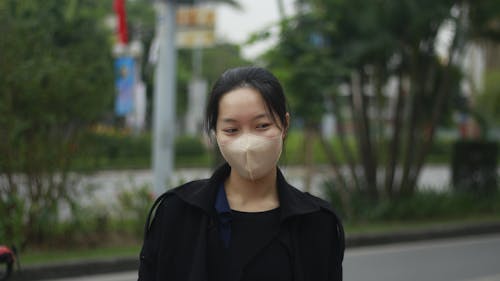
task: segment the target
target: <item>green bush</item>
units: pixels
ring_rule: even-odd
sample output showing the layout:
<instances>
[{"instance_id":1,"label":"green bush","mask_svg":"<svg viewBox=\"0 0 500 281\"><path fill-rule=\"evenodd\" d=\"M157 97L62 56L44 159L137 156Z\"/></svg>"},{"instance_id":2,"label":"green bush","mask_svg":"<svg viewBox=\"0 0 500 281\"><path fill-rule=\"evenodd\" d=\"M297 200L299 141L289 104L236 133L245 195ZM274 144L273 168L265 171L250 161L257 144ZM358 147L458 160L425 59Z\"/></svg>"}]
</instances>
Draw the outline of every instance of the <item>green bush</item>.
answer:
<instances>
[{"instance_id":1,"label":"green bush","mask_svg":"<svg viewBox=\"0 0 500 281\"><path fill-rule=\"evenodd\" d=\"M5 193L5 200L0 200L0 211L1 215L0 224L0 244L21 246L19 245L24 242L25 236L24 232L23 211L25 208L25 202L19 196L15 196ZM5 215L10 213L7 211L11 209L10 215Z\"/></svg>"},{"instance_id":2,"label":"green bush","mask_svg":"<svg viewBox=\"0 0 500 281\"><path fill-rule=\"evenodd\" d=\"M183 136L176 138L175 144L176 150L175 152L177 157L196 157L206 152L205 148L201 142L199 137Z\"/></svg>"},{"instance_id":3,"label":"green bush","mask_svg":"<svg viewBox=\"0 0 500 281\"><path fill-rule=\"evenodd\" d=\"M143 185L137 189L125 190L118 195L118 203L117 210L119 215L118 228L128 232L137 237L141 237L143 234L144 226L148 212L153 202L154 197L151 186Z\"/></svg>"},{"instance_id":4,"label":"green bush","mask_svg":"<svg viewBox=\"0 0 500 281\"><path fill-rule=\"evenodd\" d=\"M79 170L124 169L149 168L151 164L151 151L152 141L151 134L143 134L136 136L124 133L116 132L107 133L87 132L77 147L77 154L73 168ZM175 163L177 167L210 167L215 156L203 143L201 137L179 136L175 142ZM293 130L288 133L280 163L284 165L302 165L304 161L304 139L301 131ZM451 156L453 140L437 139L432 147L429 157L430 163L448 163ZM327 159L319 140L316 140L313 147L313 162L319 165L328 164ZM334 152L341 164L345 162L339 139L335 137L329 140ZM346 137L347 145L352 147L356 145L354 137ZM385 159L384 147L379 148L380 162L384 163Z\"/></svg>"},{"instance_id":5,"label":"green bush","mask_svg":"<svg viewBox=\"0 0 500 281\"><path fill-rule=\"evenodd\" d=\"M453 147L452 168L452 177L453 185L457 190L475 193L482 193L486 194L496 191L498 185L497 174L497 163L498 145L496 142L480 141L469 141L459 141L455 143Z\"/></svg>"},{"instance_id":6,"label":"green bush","mask_svg":"<svg viewBox=\"0 0 500 281\"><path fill-rule=\"evenodd\" d=\"M285 142L285 149L280 162L286 165L301 165L304 160L304 138L301 131L294 130L296 131L290 131ZM452 153L452 149L454 140L450 139L436 139L431 148L428 158L430 163L449 163ZM319 140L315 140L313 147L313 162L320 165L328 164L328 160L322 147ZM345 164L346 161L339 138L338 137L334 137L328 141L331 145L332 149L340 164ZM386 152L388 143L384 143L377 149L380 163L385 163L387 159L384 158L389 154ZM347 146L351 147L351 152L355 153L354 147L357 145L355 138L351 136L347 136L346 138ZM353 157L357 157L355 154Z\"/></svg>"},{"instance_id":7,"label":"green bush","mask_svg":"<svg viewBox=\"0 0 500 281\"><path fill-rule=\"evenodd\" d=\"M150 187L146 185L137 187L123 187L116 197L117 201L104 200L100 201L96 198L92 198L92 205L83 205L79 203L75 203L70 206L71 211L68 217L49 222L50 230L46 226L47 231L42 232L46 235L43 240L30 244L30 246L43 249L88 248L126 244L135 244L143 238L144 225L149 209L153 202L153 195ZM38 223L46 223L47 221L43 219Z\"/></svg>"},{"instance_id":8,"label":"green bush","mask_svg":"<svg viewBox=\"0 0 500 281\"><path fill-rule=\"evenodd\" d=\"M395 199L386 199L372 200L365 194L352 192L350 201L351 217L347 217L347 211L342 203L339 195L332 183L329 182L325 184L327 198L345 220L352 223L395 221L401 222L406 221L425 221L439 219L454 219L484 215L500 215L500 191L488 196L483 196L479 194L473 195L467 193L452 191L447 191L419 190L412 196L402 197Z\"/></svg>"},{"instance_id":9,"label":"green bush","mask_svg":"<svg viewBox=\"0 0 500 281\"><path fill-rule=\"evenodd\" d=\"M87 132L78 147L78 151L75 161L74 169L79 170L122 169L126 169L147 168L151 166L152 142L151 134L144 134L136 136L117 133L113 134L107 133L107 134ZM210 156L199 137L178 136L175 141L175 163L177 167L190 166L208 166L210 163Z\"/></svg>"},{"instance_id":10,"label":"green bush","mask_svg":"<svg viewBox=\"0 0 500 281\"><path fill-rule=\"evenodd\" d=\"M289 132L284 144L285 146L284 151L281 157L281 163L285 165L302 165L304 161L305 157L304 142L304 137L301 131L292 131ZM319 164L327 164L327 158L319 140L315 140L313 147L313 159L314 163ZM343 154L341 151L341 147L339 139L335 137L329 140L332 146L333 150L341 163L344 163ZM350 137L347 137L347 141L349 146L354 146L354 139Z\"/></svg>"}]
</instances>

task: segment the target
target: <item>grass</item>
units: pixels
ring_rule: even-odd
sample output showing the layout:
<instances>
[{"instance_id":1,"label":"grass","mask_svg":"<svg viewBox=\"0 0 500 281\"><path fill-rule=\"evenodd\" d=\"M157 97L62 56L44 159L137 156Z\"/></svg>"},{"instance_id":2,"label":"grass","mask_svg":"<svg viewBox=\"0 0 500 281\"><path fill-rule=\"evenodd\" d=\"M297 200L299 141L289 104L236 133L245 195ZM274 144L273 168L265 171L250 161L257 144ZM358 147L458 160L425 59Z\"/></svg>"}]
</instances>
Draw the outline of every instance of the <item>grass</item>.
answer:
<instances>
[{"instance_id":1,"label":"grass","mask_svg":"<svg viewBox=\"0 0 500 281\"><path fill-rule=\"evenodd\" d=\"M91 259L119 258L120 257L138 257L140 250L140 242L138 245L134 245L107 247L88 249L47 250L29 250L20 256L21 265L31 265L46 264ZM500 221L500 215L486 215L482 216L475 216L462 219L456 219L442 220L431 219L423 221L391 222L391 221L371 223L367 222L355 224L349 224L345 225L346 236L361 234L372 234L396 231L425 229L429 228L447 226L456 226L470 224L494 222Z\"/></svg>"},{"instance_id":2,"label":"grass","mask_svg":"<svg viewBox=\"0 0 500 281\"><path fill-rule=\"evenodd\" d=\"M345 230L347 235L360 234L371 234L398 231L411 230L415 230L447 226L458 226L472 224L484 223L499 222L500 220L500 215L485 215L481 216L476 216L460 219L431 219L427 220L400 222L402 221L394 221L376 222L372 223L368 222L345 225Z\"/></svg>"},{"instance_id":3,"label":"grass","mask_svg":"<svg viewBox=\"0 0 500 281\"><path fill-rule=\"evenodd\" d=\"M140 245L129 245L125 246L106 247L90 249L78 249L56 250L28 250L27 252L20 255L21 266L25 265L44 264L82 260L89 259L115 258L118 257L130 257L139 256L140 249Z\"/></svg>"}]
</instances>

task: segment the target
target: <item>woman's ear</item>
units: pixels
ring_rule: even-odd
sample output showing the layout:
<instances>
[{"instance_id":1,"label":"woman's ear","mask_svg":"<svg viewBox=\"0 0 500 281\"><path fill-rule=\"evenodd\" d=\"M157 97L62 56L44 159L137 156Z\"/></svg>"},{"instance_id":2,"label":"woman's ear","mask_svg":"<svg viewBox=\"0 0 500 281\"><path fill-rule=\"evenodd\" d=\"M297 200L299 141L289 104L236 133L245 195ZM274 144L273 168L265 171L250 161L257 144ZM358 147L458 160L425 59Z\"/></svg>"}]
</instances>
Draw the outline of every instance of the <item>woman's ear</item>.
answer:
<instances>
[{"instance_id":1,"label":"woman's ear","mask_svg":"<svg viewBox=\"0 0 500 281\"><path fill-rule=\"evenodd\" d=\"M217 144L217 140L216 131L217 130L214 129L210 130L210 132L209 136L210 140L213 144Z\"/></svg>"}]
</instances>

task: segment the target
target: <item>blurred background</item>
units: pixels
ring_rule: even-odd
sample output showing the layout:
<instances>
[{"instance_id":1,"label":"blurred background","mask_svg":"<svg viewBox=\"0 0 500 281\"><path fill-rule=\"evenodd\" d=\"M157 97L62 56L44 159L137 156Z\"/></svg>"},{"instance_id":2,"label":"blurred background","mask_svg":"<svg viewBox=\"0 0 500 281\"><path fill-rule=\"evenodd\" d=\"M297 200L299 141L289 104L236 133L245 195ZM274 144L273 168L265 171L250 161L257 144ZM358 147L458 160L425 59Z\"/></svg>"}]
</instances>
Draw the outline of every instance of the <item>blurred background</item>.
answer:
<instances>
[{"instance_id":1,"label":"blurred background","mask_svg":"<svg viewBox=\"0 0 500 281\"><path fill-rule=\"evenodd\" d=\"M165 190L189 180L206 177L222 161L215 145L202 131L204 108L210 87L224 70L234 66L257 65L270 69L283 83L290 107L291 126L280 165L292 184L329 201L343 218L348 236L430 228L445 225L462 226L500 222L499 158L500 116L500 2L492 0L349 0L182 0L175 1L131 0L1 0L0 10L0 244L17 247L22 265L30 266L113 257L138 257L146 215L155 197Z\"/></svg>"}]
</instances>

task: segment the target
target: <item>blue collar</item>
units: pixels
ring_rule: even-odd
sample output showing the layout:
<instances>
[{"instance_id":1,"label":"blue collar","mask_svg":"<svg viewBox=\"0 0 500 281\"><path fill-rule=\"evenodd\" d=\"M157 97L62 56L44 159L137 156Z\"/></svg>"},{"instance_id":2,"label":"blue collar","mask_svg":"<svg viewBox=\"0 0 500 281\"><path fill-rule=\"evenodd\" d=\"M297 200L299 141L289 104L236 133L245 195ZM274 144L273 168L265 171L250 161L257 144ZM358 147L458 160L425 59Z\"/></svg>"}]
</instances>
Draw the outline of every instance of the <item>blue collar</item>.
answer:
<instances>
[{"instance_id":1,"label":"blue collar","mask_svg":"<svg viewBox=\"0 0 500 281\"><path fill-rule=\"evenodd\" d=\"M220 237L224 243L226 249L229 247L231 236L231 210L227 198L224 186L224 184L220 184L216 197L215 202L215 207L219 221L219 233Z\"/></svg>"},{"instance_id":2,"label":"blue collar","mask_svg":"<svg viewBox=\"0 0 500 281\"><path fill-rule=\"evenodd\" d=\"M209 179L192 182L181 186L171 191L180 197L184 201L190 204L198 207L205 211L208 215L216 217L220 214L216 208L216 201L220 192L225 193L223 187L221 192L221 187L230 174L232 168L226 163L225 163L217 169ZM318 211L322 208L334 213L328 203L316 199L309 195L298 190L286 182L285 178L278 168L277 177L277 184L281 213L281 221L296 215L302 215ZM229 205L224 210L230 210Z\"/></svg>"},{"instance_id":3,"label":"blue collar","mask_svg":"<svg viewBox=\"0 0 500 281\"><path fill-rule=\"evenodd\" d=\"M218 215L220 215L226 213L230 213L231 211L227 198L225 191L224 184L220 184L220 186L217 193L215 203L215 208L216 210Z\"/></svg>"}]
</instances>

